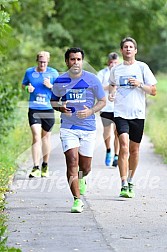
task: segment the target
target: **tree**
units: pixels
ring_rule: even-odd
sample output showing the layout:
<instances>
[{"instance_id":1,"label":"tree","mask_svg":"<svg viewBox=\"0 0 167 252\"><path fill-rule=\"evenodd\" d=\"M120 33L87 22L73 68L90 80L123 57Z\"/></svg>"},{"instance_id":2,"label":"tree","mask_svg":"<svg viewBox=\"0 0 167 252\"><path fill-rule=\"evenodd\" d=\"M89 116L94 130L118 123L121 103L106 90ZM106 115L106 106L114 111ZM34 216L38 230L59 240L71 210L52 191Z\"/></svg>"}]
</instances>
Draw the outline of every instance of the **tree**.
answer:
<instances>
[{"instance_id":1,"label":"tree","mask_svg":"<svg viewBox=\"0 0 167 252\"><path fill-rule=\"evenodd\" d=\"M73 45L80 46L84 48L90 60L91 64L98 68L103 66L104 60L104 55L106 56L111 51L119 51L119 45L120 41L123 37L130 36L134 37L137 41L139 46L139 54L140 60L150 53L151 47L159 43L160 35L160 30L166 30L167 21L166 17L167 15L166 0L138 0L140 1L132 0L108 0L104 1L100 0L91 0L93 1L85 0L79 1L73 0L69 1L65 0L55 0L56 10L56 18L69 33L73 38Z\"/></svg>"},{"instance_id":2,"label":"tree","mask_svg":"<svg viewBox=\"0 0 167 252\"><path fill-rule=\"evenodd\" d=\"M10 25L9 26L10 17L9 13L5 10L5 8L10 6L8 5L17 1L11 0L6 0L8 1L0 0L0 56L1 54L0 63L0 73L1 71L0 80L0 126L1 124L0 131L0 136L4 135L12 126L12 124L8 124L10 118L17 102L17 90L11 85L9 72L11 71L10 58L10 53L13 48L15 48L18 42L17 41L13 36L13 31Z\"/></svg>"}]
</instances>

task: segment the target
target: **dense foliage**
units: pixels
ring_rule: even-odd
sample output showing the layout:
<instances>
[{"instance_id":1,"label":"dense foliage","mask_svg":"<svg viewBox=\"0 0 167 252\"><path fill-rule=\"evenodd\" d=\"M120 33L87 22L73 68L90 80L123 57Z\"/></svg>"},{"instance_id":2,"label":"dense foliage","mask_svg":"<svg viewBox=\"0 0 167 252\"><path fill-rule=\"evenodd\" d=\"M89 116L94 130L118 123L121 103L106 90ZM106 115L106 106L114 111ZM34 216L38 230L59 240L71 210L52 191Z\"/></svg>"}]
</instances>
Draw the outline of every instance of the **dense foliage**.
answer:
<instances>
[{"instance_id":1,"label":"dense foliage","mask_svg":"<svg viewBox=\"0 0 167 252\"><path fill-rule=\"evenodd\" d=\"M154 0L138 0L140 1L132 0L108 0L104 1L92 0L93 1L86 0L78 1L74 0L68 1L66 0L56 1L56 8L57 12L56 15L57 19L69 32L72 36L75 44L83 47L89 55L89 59L94 66L98 68L103 63L102 58L110 52L114 50L119 51L119 43L122 38L128 35L133 37L137 40L139 47L139 57L152 64L151 56L155 51L154 45L159 45L157 49L160 50L162 45L167 46L165 42L167 38L166 30L167 18L166 20L167 14L166 1L162 0L158 1ZM154 70L157 70L158 65L156 69L154 66Z\"/></svg>"},{"instance_id":2,"label":"dense foliage","mask_svg":"<svg viewBox=\"0 0 167 252\"><path fill-rule=\"evenodd\" d=\"M10 74L11 70L11 65L9 61L11 51L14 49L17 44L17 39L13 38L12 29L9 25L9 22L10 18L9 13L6 12L2 9L5 9L5 6L8 6L9 2L15 2L13 1L4 1L0 1L1 6L0 17L0 57L1 55L0 62L0 73L1 71L0 78L0 126L1 124L0 131L0 135L2 138L2 135L6 134L12 125L9 120L12 114L11 112L12 112L16 104L17 100L17 87L14 87L12 79Z\"/></svg>"},{"instance_id":3,"label":"dense foliage","mask_svg":"<svg viewBox=\"0 0 167 252\"><path fill-rule=\"evenodd\" d=\"M61 72L65 70L64 57L64 53L67 47L76 46L80 46L85 50L86 56L86 61L98 71L106 62L106 56L109 52L114 50L119 52L119 44L121 39L126 36L132 36L138 41L138 58L147 62L154 71L165 71L166 64L166 60L163 56L167 49L167 34L166 30L167 22L167 9L165 0L137 0L108 0L104 1L100 0L84 0L80 1L76 0L47 0L43 1L37 0L0 0L0 69L1 73L0 78L0 111L1 115L0 120L0 132L1 138L13 125L12 120L8 120L11 116L14 107L16 106L19 99L27 99L27 95L21 92L21 82L25 69L30 66L35 65L35 59L36 53L40 50L48 50L51 54L51 60L50 64Z\"/></svg>"}]
</instances>

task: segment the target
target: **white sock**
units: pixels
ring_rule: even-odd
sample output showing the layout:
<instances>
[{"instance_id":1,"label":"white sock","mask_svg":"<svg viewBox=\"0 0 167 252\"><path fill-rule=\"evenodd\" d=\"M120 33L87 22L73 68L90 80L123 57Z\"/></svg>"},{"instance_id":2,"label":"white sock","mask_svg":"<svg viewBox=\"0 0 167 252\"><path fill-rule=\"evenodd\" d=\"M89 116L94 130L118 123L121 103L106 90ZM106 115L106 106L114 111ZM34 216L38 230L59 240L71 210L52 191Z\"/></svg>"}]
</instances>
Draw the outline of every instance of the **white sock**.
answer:
<instances>
[{"instance_id":1,"label":"white sock","mask_svg":"<svg viewBox=\"0 0 167 252\"><path fill-rule=\"evenodd\" d=\"M128 186L128 184L127 180L125 181L124 179L122 182L122 187L127 186Z\"/></svg>"},{"instance_id":2,"label":"white sock","mask_svg":"<svg viewBox=\"0 0 167 252\"><path fill-rule=\"evenodd\" d=\"M129 183L133 184L132 183L133 178L128 178L128 183Z\"/></svg>"}]
</instances>

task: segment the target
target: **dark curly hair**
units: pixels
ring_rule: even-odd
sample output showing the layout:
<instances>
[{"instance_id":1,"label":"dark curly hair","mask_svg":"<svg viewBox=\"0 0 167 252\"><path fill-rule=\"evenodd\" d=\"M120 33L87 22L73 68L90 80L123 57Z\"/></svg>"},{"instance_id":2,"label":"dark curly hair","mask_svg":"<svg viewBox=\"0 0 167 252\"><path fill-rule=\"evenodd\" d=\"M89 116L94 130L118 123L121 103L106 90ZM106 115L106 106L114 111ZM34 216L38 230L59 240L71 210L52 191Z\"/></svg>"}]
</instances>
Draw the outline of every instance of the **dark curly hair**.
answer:
<instances>
[{"instance_id":1,"label":"dark curly hair","mask_svg":"<svg viewBox=\"0 0 167 252\"><path fill-rule=\"evenodd\" d=\"M70 52L71 53L75 53L80 52L82 55L82 59L84 59L84 51L80 48L75 47L67 49L66 53L65 54L65 61L69 59Z\"/></svg>"}]
</instances>

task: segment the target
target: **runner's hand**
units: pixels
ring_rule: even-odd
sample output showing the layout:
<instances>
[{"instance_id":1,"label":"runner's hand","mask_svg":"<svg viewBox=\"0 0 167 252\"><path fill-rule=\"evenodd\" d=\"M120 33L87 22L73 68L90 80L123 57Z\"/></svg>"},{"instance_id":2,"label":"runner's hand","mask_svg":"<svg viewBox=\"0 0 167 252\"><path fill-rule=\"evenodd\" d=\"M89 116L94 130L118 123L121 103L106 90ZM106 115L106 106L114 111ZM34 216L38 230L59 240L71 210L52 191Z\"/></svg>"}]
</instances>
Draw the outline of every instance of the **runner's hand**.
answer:
<instances>
[{"instance_id":1,"label":"runner's hand","mask_svg":"<svg viewBox=\"0 0 167 252\"><path fill-rule=\"evenodd\" d=\"M50 82L50 77L46 77L48 78L44 78L44 82L43 83L47 88L52 89L53 86Z\"/></svg>"},{"instance_id":2,"label":"runner's hand","mask_svg":"<svg viewBox=\"0 0 167 252\"><path fill-rule=\"evenodd\" d=\"M34 92L35 88L30 84L32 83L29 83L28 88L28 92L30 93Z\"/></svg>"},{"instance_id":3,"label":"runner's hand","mask_svg":"<svg viewBox=\"0 0 167 252\"><path fill-rule=\"evenodd\" d=\"M129 78L128 81L129 84L130 82L130 85L137 87L139 87L141 82L141 81L138 80L134 78Z\"/></svg>"},{"instance_id":4,"label":"runner's hand","mask_svg":"<svg viewBox=\"0 0 167 252\"><path fill-rule=\"evenodd\" d=\"M67 108L67 102L64 102L59 108L60 112L65 114L65 115L70 117L71 115L72 117L72 110L69 108Z\"/></svg>"},{"instance_id":5,"label":"runner's hand","mask_svg":"<svg viewBox=\"0 0 167 252\"><path fill-rule=\"evenodd\" d=\"M108 96L108 100L111 102L113 102L115 98L115 92L116 94L115 90L114 92L109 94Z\"/></svg>"},{"instance_id":6,"label":"runner's hand","mask_svg":"<svg viewBox=\"0 0 167 252\"><path fill-rule=\"evenodd\" d=\"M83 105L84 109L79 111L77 111L76 116L81 119L84 118L82 119L89 117L91 114L92 116L92 109L91 109L84 105L84 107Z\"/></svg>"}]
</instances>

